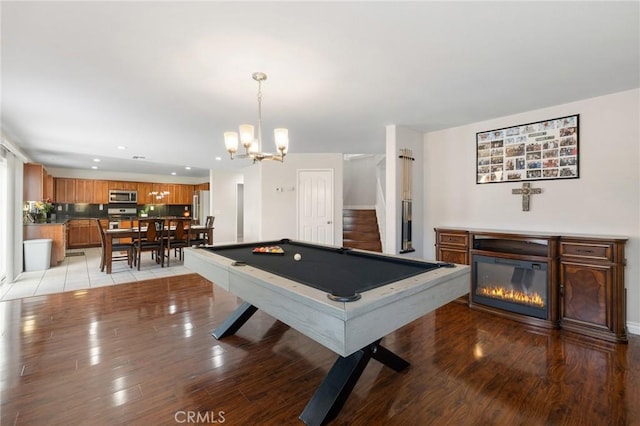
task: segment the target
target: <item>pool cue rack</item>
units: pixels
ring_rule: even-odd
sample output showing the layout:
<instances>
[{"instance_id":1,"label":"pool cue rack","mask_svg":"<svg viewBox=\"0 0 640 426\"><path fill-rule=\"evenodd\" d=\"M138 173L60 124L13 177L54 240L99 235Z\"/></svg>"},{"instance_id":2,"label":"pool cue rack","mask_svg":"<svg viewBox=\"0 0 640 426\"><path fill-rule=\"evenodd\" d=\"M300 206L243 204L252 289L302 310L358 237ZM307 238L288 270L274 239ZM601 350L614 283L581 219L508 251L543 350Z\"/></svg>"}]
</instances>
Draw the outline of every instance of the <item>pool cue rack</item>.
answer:
<instances>
[{"instance_id":1,"label":"pool cue rack","mask_svg":"<svg viewBox=\"0 0 640 426\"><path fill-rule=\"evenodd\" d=\"M402 214L401 237L402 241L400 253L406 253L416 251L412 246L412 195L413 161L415 161L411 149L405 148L401 148L399 157L401 161L402 183L401 192L402 190Z\"/></svg>"}]
</instances>

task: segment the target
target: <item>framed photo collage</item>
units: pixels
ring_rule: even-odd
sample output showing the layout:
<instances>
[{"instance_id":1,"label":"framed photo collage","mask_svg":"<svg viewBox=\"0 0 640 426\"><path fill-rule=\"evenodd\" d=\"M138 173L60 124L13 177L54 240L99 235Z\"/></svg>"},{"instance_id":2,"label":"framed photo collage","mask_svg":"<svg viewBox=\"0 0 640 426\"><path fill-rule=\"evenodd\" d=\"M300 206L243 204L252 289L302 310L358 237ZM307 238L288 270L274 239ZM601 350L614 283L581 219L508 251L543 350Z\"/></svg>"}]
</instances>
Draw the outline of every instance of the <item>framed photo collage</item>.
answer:
<instances>
[{"instance_id":1,"label":"framed photo collage","mask_svg":"<svg viewBox=\"0 0 640 426\"><path fill-rule=\"evenodd\" d=\"M579 178L579 114L494 130L476 133L477 184L507 182Z\"/></svg>"}]
</instances>

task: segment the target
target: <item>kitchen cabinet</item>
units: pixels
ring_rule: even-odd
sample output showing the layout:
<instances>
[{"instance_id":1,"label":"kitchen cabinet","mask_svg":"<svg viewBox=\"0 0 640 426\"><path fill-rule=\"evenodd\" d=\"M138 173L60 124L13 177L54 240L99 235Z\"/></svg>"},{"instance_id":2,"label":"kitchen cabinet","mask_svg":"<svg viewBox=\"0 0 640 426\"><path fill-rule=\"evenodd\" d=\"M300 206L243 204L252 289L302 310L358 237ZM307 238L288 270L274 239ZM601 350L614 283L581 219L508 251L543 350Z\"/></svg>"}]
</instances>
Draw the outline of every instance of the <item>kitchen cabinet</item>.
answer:
<instances>
[{"instance_id":1,"label":"kitchen cabinet","mask_svg":"<svg viewBox=\"0 0 640 426\"><path fill-rule=\"evenodd\" d=\"M58 203L76 203L109 204L109 189L138 191L138 205L149 204L191 205L194 185L182 184L139 182L113 181L85 179L59 178L51 178L52 184L55 188L54 201ZM162 192L167 190L170 194L161 199L157 199L151 192Z\"/></svg>"},{"instance_id":2,"label":"kitchen cabinet","mask_svg":"<svg viewBox=\"0 0 640 426\"><path fill-rule=\"evenodd\" d=\"M94 198L94 181L87 179L75 179L74 186L75 189L74 194L74 203L92 203Z\"/></svg>"},{"instance_id":3,"label":"kitchen cabinet","mask_svg":"<svg viewBox=\"0 0 640 426\"><path fill-rule=\"evenodd\" d=\"M63 223L47 223L37 224L27 224L23 226L23 240L44 239L52 239L52 246L50 266L55 266L65 258L66 252L66 225Z\"/></svg>"},{"instance_id":4,"label":"kitchen cabinet","mask_svg":"<svg viewBox=\"0 0 640 426\"><path fill-rule=\"evenodd\" d=\"M57 203L75 203L75 179L67 178L55 178L55 192L54 201Z\"/></svg>"},{"instance_id":5,"label":"kitchen cabinet","mask_svg":"<svg viewBox=\"0 0 640 426\"><path fill-rule=\"evenodd\" d=\"M55 180L55 202L60 203L93 203L95 198L94 191L94 181L89 179L57 178Z\"/></svg>"},{"instance_id":6,"label":"kitchen cabinet","mask_svg":"<svg viewBox=\"0 0 640 426\"><path fill-rule=\"evenodd\" d=\"M167 189L170 193L166 198L165 204L179 204L180 197L181 193L181 187L184 185L174 184L167 184Z\"/></svg>"},{"instance_id":7,"label":"kitchen cabinet","mask_svg":"<svg viewBox=\"0 0 640 426\"><path fill-rule=\"evenodd\" d=\"M197 185L194 185L193 190L193 191L206 190L206 191L210 190L210 186L209 182L205 182Z\"/></svg>"},{"instance_id":8,"label":"kitchen cabinet","mask_svg":"<svg viewBox=\"0 0 640 426\"><path fill-rule=\"evenodd\" d=\"M167 204L171 204L176 205L183 204L184 196L184 188L189 185L177 184L170 184L169 186L171 194L168 196L168 200Z\"/></svg>"},{"instance_id":9,"label":"kitchen cabinet","mask_svg":"<svg viewBox=\"0 0 640 426\"><path fill-rule=\"evenodd\" d=\"M138 204L150 204L187 205L191 204L194 185L185 184L155 183L138 182L137 186L138 196ZM157 199L155 195L150 195L151 192L155 192L159 193L166 191L170 193L163 198Z\"/></svg>"},{"instance_id":10,"label":"kitchen cabinet","mask_svg":"<svg viewBox=\"0 0 640 426\"><path fill-rule=\"evenodd\" d=\"M137 184L138 200L138 204L152 204L152 196L148 194L153 190L152 183L142 182L138 182Z\"/></svg>"},{"instance_id":11,"label":"kitchen cabinet","mask_svg":"<svg viewBox=\"0 0 640 426\"><path fill-rule=\"evenodd\" d=\"M101 244L100 236L95 219L73 219L68 221L67 230L67 248L79 248L100 246ZM102 219L101 221L102 225L105 229L108 227L108 219Z\"/></svg>"},{"instance_id":12,"label":"kitchen cabinet","mask_svg":"<svg viewBox=\"0 0 640 426\"><path fill-rule=\"evenodd\" d=\"M108 181L108 190L137 190L138 188L138 182L120 181Z\"/></svg>"},{"instance_id":13,"label":"kitchen cabinet","mask_svg":"<svg viewBox=\"0 0 640 426\"><path fill-rule=\"evenodd\" d=\"M193 185L179 185L180 196L177 204L186 205L191 205L192 203L192 199L195 188L195 186Z\"/></svg>"},{"instance_id":14,"label":"kitchen cabinet","mask_svg":"<svg viewBox=\"0 0 640 426\"><path fill-rule=\"evenodd\" d=\"M92 199L89 203L98 204L109 204L109 193L108 195L109 187L108 189L109 182L105 180L94 180L94 184L93 195Z\"/></svg>"},{"instance_id":15,"label":"kitchen cabinet","mask_svg":"<svg viewBox=\"0 0 640 426\"><path fill-rule=\"evenodd\" d=\"M53 178L46 170L42 164L32 163L28 163L24 165L23 174L23 201L40 201L48 199L54 199L55 195L53 189Z\"/></svg>"},{"instance_id":16,"label":"kitchen cabinet","mask_svg":"<svg viewBox=\"0 0 640 426\"><path fill-rule=\"evenodd\" d=\"M562 328L594 337L615 342L626 342L626 296L624 284L624 247L627 239L617 238L607 239L572 237L560 237L560 281L561 303L561 322Z\"/></svg>"},{"instance_id":17,"label":"kitchen cabinet","mask_svg":"<svg viewBox=\"0 0 640 426\"><path fill-rule=\"evenodd\" d=\"M51 175L47 173L46 169L43 169L44 180L43 189L44 189L43 196L43 200L50 199L55 202L54 197L55 196L54 189L54 177Z\"/></svg>"},{"instance_id":18,"label":"kitchen cabinet","mask_svg":"<svg viewBox=\"0 0 640 426\"><path fill-rule=\"evenodd\" d=\"M108 204L108 181L104 180L81 179L67 178L55 178L55 194L54 201L58 203L77 203L100 204Z\"/></svg>"}]
</instances>

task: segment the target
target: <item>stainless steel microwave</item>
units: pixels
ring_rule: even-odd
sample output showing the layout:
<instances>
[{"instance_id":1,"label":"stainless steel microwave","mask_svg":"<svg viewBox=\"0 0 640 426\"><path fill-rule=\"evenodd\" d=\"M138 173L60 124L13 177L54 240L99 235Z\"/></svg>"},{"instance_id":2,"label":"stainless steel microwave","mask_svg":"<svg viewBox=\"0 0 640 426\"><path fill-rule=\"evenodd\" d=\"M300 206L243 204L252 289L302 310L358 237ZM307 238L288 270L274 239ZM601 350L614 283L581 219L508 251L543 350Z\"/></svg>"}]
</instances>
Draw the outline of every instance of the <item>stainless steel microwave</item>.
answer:
<instances>
[{"instance_id":1,"label":"stainless steel microwave","mask_svg":"<svg viewBox=\"0 0 640 426\"><path fill-rule=\"evenodd\" d=\"M137 204L137 191L121 190L109 190L109 203L118 203Z\"/></svg>"}]
</instances>

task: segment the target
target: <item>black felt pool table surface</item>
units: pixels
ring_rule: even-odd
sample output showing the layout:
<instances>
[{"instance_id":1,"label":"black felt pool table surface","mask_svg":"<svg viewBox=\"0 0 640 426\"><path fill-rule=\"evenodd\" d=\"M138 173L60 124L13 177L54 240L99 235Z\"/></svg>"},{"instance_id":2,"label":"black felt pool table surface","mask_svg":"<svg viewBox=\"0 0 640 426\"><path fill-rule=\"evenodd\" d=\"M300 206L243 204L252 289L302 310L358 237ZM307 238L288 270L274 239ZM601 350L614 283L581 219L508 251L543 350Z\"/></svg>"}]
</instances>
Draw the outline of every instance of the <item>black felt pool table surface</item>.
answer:
<instances>
[{"instance_id":1,"label":"black felt pool table surface","mask_svg":"<svg viewBox=\"0 0 640 426\"><path fill-rule=\"evenodd\" d=\"M270 241L203 248L214 253L315 288L336 295L349 295L366 291L398 281L438 268L439 264L406 259L396 258L374 253L322 246L290 240ZM284 250L284 254L253 253L253 248L266 246L279 246ZM296 253L301 255L301 261L293 260Z\"/></svg>"}]
</instances>

